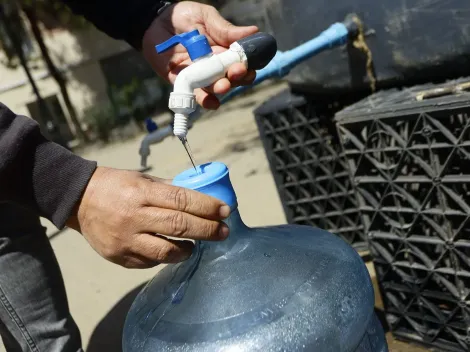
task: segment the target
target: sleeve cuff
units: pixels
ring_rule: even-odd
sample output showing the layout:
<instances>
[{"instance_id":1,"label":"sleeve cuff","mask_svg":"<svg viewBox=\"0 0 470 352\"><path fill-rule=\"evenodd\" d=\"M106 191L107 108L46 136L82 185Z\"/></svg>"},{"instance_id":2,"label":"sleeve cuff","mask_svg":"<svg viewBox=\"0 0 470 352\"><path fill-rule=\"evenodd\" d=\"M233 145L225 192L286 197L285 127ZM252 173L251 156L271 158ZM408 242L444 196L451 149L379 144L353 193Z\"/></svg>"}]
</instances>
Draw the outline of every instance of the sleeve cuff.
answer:
<instances>
[{"instance_id":1,"label":"sleeve cuff","mask_svg":"<svg viewBox=\"0 0 470 352\"><path fill-rule=\"evenodd\" d=\"M87 160L74 154L61 146L52 142L46 141L37 146L36 150L33 175L34 195L35 199L40 211L41 215L51 220L54 225L61 229L64 227L66 222L71 215L75 207L82 195L97 166L96 162Z\"/></svg>"},{"instance_id":2,"label":"sleeve cuff","mask_svg":"<svg viewBox=\"0 0 470 352\"><path fill-rule=\"evenodd\" d=\"M139 22L137 22L129 33L127 38L125 39L129 45L138 51L142 51L142 43L144 35L147 30L155 19L166 9L177 2L174 0L170 1L157 1L150 7L149 11L146 11Z\"/></svg>"}]
</instances>

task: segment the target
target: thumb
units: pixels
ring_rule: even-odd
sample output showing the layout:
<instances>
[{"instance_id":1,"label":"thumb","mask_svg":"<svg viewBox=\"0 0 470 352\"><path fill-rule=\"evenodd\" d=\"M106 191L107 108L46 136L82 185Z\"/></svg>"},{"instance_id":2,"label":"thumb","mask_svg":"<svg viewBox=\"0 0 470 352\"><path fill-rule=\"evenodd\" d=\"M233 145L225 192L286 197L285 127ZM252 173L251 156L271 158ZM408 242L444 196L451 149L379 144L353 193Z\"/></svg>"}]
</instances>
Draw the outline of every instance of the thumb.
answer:
<instances>
[{"instance_id":1,"label":"thumb","mask_svg":"<svg viewBox=\"0 0 470 352\"><path fill-rule=\"evenodd\" d=\"M245 37L258 32L258 28L255 26L236 26L231 23L222 17L216 9L212 8L205 13L205 27L207 32L217 45L227 47L234 42Z\"/></svg>"}]
</instances>

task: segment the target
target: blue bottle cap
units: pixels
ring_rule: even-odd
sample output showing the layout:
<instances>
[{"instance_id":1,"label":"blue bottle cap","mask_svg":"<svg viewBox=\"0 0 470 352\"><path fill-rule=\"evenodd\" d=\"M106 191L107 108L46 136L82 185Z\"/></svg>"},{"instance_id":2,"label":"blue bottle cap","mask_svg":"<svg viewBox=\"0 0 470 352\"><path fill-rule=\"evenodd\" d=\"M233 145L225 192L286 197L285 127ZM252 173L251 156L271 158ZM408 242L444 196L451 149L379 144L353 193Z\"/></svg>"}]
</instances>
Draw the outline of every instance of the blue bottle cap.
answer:
<instances>
[{"instance_id":1,"label":"blue bottle cap","mask_svg":"<svg viewBox=\"0 0 470 352\"><path fill-rule=\"evenodd\" d=\"M237 207L237 198L229 177L229 171L226 165L220 162L212 162L196 166L197 171L193 168L188 169L177 175L173 180L173 185L190 189L195 190L218 199L229 205L232 210Z\"/></svg>"}]
</instances>

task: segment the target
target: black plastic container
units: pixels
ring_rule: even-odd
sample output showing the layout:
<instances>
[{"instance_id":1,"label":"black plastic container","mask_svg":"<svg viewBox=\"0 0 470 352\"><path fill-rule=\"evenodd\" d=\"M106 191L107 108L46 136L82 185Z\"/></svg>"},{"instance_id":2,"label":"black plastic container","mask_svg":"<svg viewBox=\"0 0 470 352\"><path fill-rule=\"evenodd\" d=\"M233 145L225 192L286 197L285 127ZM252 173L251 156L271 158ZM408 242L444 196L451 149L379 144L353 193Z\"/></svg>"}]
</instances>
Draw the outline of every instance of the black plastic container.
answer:
<instances>
[{"instance_id":1,"label":"black plastic container","mask_svg":"<svg viewBox=\"0 0 470 352\"><path fill-rule=\"evenodd\" d=\"M356 200L343 157L333 121L334 113L351 101L352 97L342 100L336 100L332 97L317 97L296 96L286 90L266 102L254 111L260 135L283 206L288 223L310 225L327 230L340 236L359 251L367 249L363 228Z\"/></svg>"},{"instance_id":2,"label":"black plastic container","mask_svg":"<svg viewBox=\"0 0 470 352\"><path fill-rule=\"evenodd\" d=\"M469 351L470 347L470 96L470 78L437 85L418 86L403 90L382 91L344 109L336 115L338 128L354 183L384 304L387 321L390 329L397 338L418 342L447 351Z\"/></svg>"},{"instance_id":3,"label":"black plastic container","mask_svg":"<svg viewBox=\"0 0 470 352\"><path fill-rule=\"evenodd\" d=\"M217 8L218 8L222 16L235 25L240 26L245 26L256 25L262 33L268 30L268 25L265 7L265 0L227 0L225 1L209 2Z\"/></svg>"},{"instance_id":4,"label":"black plastic container","mask_svg":"<svg viewBox=\"0 0 470 352\"><path fill-rule=\"evenodd\" d=\"M264 0L264 13L266 26L276 38L280 50L288 50L301 44L314 37L335 22L342 22L348 14L357 14L365 25L366 42L372 53L373 67L379 87L392 87L433 82L470 75L470 0L410 0L404 1L356 0L352 1L342 0ZM351 44L321 54L296 67L287 78L296 91L323 92L327 91L369 89L370 84L366 72L367 56Z\"/></svg>"}]
</instances>

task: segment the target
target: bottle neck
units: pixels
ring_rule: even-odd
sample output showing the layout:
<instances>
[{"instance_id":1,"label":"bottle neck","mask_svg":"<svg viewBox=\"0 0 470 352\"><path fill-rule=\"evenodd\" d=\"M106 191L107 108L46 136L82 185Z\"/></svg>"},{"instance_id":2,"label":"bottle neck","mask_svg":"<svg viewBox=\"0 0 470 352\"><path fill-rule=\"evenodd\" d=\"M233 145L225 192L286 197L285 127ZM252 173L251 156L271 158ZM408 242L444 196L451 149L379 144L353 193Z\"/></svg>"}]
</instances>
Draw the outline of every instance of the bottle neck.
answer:
<instances>
[{"instance_id":1,"label":"bottle neck","mask_svg":"<svg viewBox=\"0 0 470 352\"><path fill-rule=\"evenodd\" d=\"M224 221L227 225L229 227L230 231L229 239L236 237L236 234L248 229L248 226L244 223L242 218L238 209L238 207L235 207L230 214L230 216L226 219Z\"/></svg>"},{"instance_id":2,"label":"bottle neck","mask_svg":"<svg viewBox=\"0 0 470 352\"><path fill-rule=\"evenodd\" d=\"M173 180L173 185L181 187L185 187L190 189L195 190L218 199L231 207L231 214L225 221L233 233L247 228L240 217L236 195L230 180L228 169L225 164L218 162L213 162L196 166L196 169L189 169L176 176Z\"/></svg>"},{"instance_id":3,"label":"bottle neck","mask_svg":"<svg viewBox=\"0 0 470 352\"><path fill-rule=\"evenodd\" d=\"M230 232L228 238L222 241L211 242L209 245L211 249L212 247L211 254L214 258L212 259L225 256L229 253L234 253L239 251L246 247L246 243L248 238L249 229L244 223L237 208L235 208L227 219L224 220L224 223L226 223L230 229ZM207 246L207 242L203 244L199 242L198 245L202 245L203 249Z\"/></svg>"}]
</instances>

